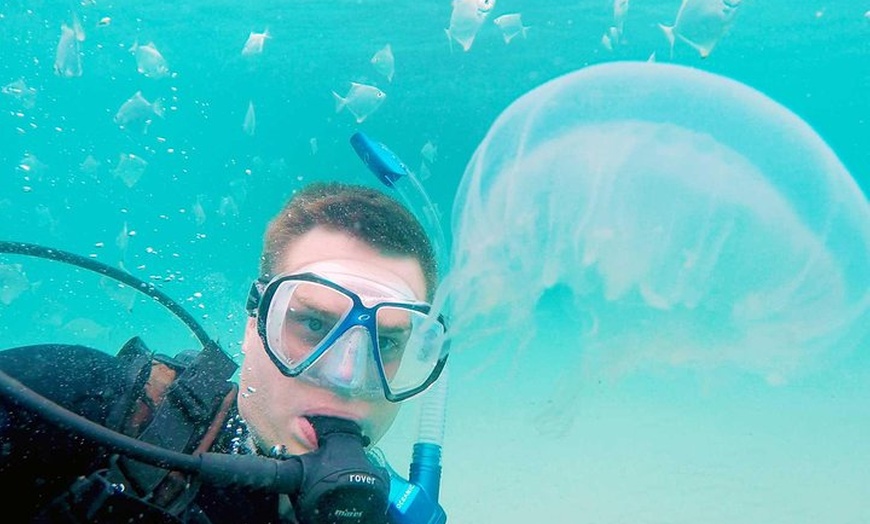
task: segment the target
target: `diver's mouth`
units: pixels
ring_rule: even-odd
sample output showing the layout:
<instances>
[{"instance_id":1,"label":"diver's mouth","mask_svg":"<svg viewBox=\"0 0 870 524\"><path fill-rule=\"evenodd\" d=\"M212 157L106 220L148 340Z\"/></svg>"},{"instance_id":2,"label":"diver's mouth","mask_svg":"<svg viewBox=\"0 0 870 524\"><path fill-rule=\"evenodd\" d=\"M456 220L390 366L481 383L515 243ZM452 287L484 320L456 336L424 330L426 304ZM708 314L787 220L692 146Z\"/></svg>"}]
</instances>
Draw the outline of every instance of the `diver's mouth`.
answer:
<instances>
[{"instance_id":1,"label":"diver's mouth","mask_svg":"<svg viewBox=\"0 0 870 524\"><path fill-rule=\"evenodd\" d=\"M319 440L312 423L307 417L300 417L298 420L299 431L304 444L311 450L317 449Z\"/></svg>"},{"instance_id":2,"label":"diver's mouth","mask_svg":"<svg viewBox=\"0 0 870 524\"><path fill-rule=\"evenodd\" d=\"M361 436L364 446L367 446L371 440L358 422L349 418L341 416L320 414L307 414L300 418L300 428L304 436L315 450L317 448L321 435L332 432L353 433Z\"/></svg>"}]
</instances>

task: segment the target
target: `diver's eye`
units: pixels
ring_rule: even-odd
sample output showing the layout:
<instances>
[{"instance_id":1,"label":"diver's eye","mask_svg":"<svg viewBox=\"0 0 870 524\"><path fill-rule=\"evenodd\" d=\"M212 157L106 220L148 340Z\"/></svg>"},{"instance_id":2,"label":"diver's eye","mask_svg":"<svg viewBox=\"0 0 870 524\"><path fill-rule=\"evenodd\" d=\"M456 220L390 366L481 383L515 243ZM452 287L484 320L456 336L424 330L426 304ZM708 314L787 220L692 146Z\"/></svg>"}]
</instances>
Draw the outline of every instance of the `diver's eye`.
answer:
<instances>
[{"instance_id":1,"label":"diver's eye","mask_svg":"<svg viewBox=\"0 0 870 524\"><path fill-rule=\"evenodd\" d=\"M392 337L379 337L378 342L381 355L384 360L390 360L400 355L403 349L403 344L399 341Z\"/></svg>"},{"instance_id":2,"label":"diver's eye","mask_svg":"<svg viewBox=\"0 0 870 524\"><path fill-rule=\"evenodd\" d=\"M313 332L317 332L321 330L323 326L322 320L318 318L309 318L306 322L306 328Z\"/></svg>"},{"instance_id":3,"label":"diver's eye","mask_svg":"<svg viewBox=\"0 0 870 524\"><path fill-rule=\"evenodd\" d=\"M287 334L303 342L308 345L314 345L320 342L325 335L336 323L337 319L332 318L311 310L298 310L290 309L285 319L284 328Z\"/></svg>"}]
</instances>

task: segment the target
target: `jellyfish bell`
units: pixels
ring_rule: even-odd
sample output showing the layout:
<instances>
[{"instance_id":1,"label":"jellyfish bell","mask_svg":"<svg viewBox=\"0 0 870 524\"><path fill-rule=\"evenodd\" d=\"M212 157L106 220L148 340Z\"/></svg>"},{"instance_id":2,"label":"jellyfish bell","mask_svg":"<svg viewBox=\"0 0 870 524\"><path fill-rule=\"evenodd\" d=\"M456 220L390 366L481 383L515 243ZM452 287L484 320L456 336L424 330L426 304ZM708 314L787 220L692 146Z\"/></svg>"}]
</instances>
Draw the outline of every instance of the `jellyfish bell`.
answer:
<instances>
[{"instance_id":1,"label":"jellyfish bell","mask_svg":"<svg viewBox=\"0 0 870 524\"><path fill-rule=\"evenodd\" d=\"M731 79L684 66L645 62L617 62L588 67L548 82L520 97L498 117L473 155L460 184L453 211L453 262L441 292L449 297L455 353L495 336L504 350L518 355L533 343L538 358L563 361L548 367L563 372L582 363L595 363L625 372L664 364L699 369L737 369L754 373L771 383L782 383L814 363L867 343L870 324L870 208L865 196L830 147L800 118L762 93Z\"/></svg>"}]
</instances>

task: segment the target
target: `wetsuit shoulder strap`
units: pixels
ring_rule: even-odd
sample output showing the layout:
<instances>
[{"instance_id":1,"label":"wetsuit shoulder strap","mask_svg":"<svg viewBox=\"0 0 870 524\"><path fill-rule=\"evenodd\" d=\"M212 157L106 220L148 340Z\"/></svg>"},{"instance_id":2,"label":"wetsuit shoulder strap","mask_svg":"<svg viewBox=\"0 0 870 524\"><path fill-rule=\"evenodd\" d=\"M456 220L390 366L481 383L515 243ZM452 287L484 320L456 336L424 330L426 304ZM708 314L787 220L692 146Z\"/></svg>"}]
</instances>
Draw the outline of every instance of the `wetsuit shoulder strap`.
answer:
<instances>
[{"instance_id":1,"label":"wetsuit shoulder strap","mask_svg":"<svg viewBox=\"0 0 870 524\"><path fill-rule=\"evenodd\" d=\"M126 342L116 356L123 374L122 381L124 385L121 395L114 403L105 422L106 427L130 435L137 436L140 431L125 426L138 417L133 416L134 412L146 411L148 407L146 403L148 398L144 394L146 385L151 378L155 354L147 348L141 338L137 336Z\"/></svg>"},{"instance_id":2,"label":"wetsuit shoulder strap","mask_svg":"<svg viewBox=\"0 0 870 524\"><path fill-rule=\"evenodd\" d=\"M123 392L110 409L105 423L107 427L139 439L171 450L188 453L204 452L210 448L224 426L235 402L238 387L230 380L238 366L215 344L210 344L192 358L170 357L153 353L138 336L127 342L117 354L121 364ZM200 512L186 513L198 491L199 482L180 472L162 469L116 455L112 457L108 468L98 470L86 477L81 477L66 491L46 505L38 517L38 522L61 522L66 523L144 521L165 524L208 523L207 517Z\"/></svg>"},{"instance_id":3,"label":"wetsuit shoulder strap","mask_svg":"<svg viewBox=\"0 0 870 524\"><path fill-rule=\"evenodd\" d=\"M112 415L122 420L118 427L126 434L163 448L185 453L205 452L210 448L224 426L236 399L237 387L230 379L238 367L216 344L210 343L188 362L179 359L151 353L137 336L126 344L118 356L127 363L128 379L133 381L132 404L129 398ZM114 481L121 481L138 496L177 515L185 509L196 495L198 484L186 474L156 467L118 455L113 459L109 477Z\"/></svg>"}]
</instances>

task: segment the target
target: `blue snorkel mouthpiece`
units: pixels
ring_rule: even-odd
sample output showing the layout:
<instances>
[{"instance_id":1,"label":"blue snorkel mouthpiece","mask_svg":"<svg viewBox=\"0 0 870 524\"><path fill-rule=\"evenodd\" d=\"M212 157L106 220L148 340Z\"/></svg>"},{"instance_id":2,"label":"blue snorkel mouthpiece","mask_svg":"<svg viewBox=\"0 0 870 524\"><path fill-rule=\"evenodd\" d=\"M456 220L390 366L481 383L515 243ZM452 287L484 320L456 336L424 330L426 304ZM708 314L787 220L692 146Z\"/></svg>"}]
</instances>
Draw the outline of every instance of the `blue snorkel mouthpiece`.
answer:
<instances>
[{"instance_id":1,"label":"blue snorkel mouthpiece","mask_svg":"<svg viewBox=\"0 0 870 524\"><path fill-rule=\"evenodd\" d=\"M387 148L384 144L377 142L360 132L358 132L351 136L350 143L359 157L379 180L390 188L395 188L394 183L403 176L408 176L410 171L397 155Z\"/></svg>"},{"instance_id":2,"label":"blue snorkel mouthpiece","mask_svg":"<svg viewBox=\"0 0 870 524\"><path fill-rule=\"evenodd\" d=\"M441 442L445 417L446 395L446 367L441 377L426 394L422 407L420 439L414 445L408 480L403 478L389 466L382 454L375 454L374 459L389 471L390 482L388 516L393 524L443 524L447 522L446 514L438 502L441 476ZM436 257L439 273L444 276L448 262L445 238L436 209L416 176L399 157L383 144L370 138L361 132L357 132L349 139L353 149L368 168L383 184L397 192L404 203L426 229Z\"/></svg>"}]
</instances>

